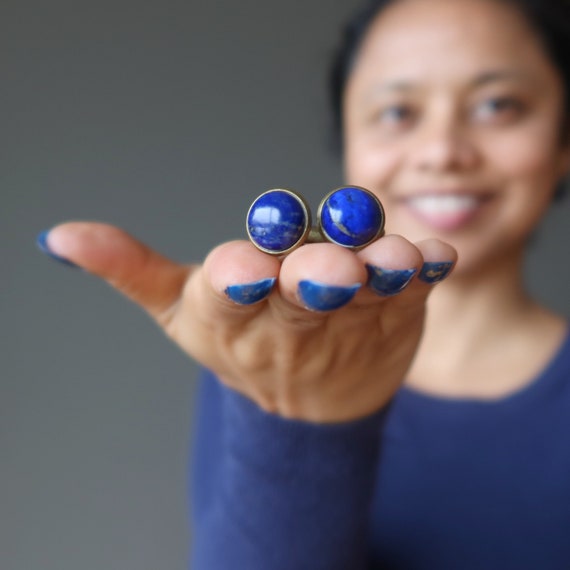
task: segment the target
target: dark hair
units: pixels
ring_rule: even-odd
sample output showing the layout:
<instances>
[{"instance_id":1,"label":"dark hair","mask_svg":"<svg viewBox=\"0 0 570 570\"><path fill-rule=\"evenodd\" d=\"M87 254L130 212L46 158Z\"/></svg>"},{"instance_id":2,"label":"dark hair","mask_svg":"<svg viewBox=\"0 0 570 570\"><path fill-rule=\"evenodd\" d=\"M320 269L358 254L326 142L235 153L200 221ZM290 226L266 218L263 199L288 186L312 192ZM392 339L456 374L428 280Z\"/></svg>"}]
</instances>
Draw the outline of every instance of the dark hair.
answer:
<instances>
[{"instance_id":1,"label":"dark hair","mask_svg":"<svg viewBox=\"0 0 570 570\"><path fill-rule=\"evenodd\" d=\"M559 72L563 83L565 107L565 112L561 132L561 142L570 144L570 0L495 0L509 3L523 14L537 34L552 62ZM368 0L346 25L339 46L334 55L329 75L329 94L332 113L333 145L337 152L342 151L342 111L345 88L352 66L364 37L371 23L379 13L397 0ZM565 182L562 181L556 193L558 199L564 192Z\"/></svg>"},{"instance_id":2,"label":"dark hair","mask_svg":"<svg viewBox=\"0 0 570 570\"><path fill-rule=\"evenodd\" d=\"M342 136L343 132L342 119L344 95L346 84L353 64L365 35L374 18L388 6L396 0L370 0L346 23L338 48L334 54L329 74L329 92L332 115L333 143L336 150L340 151L342 147Z\"/></svg>"}]
</instances>

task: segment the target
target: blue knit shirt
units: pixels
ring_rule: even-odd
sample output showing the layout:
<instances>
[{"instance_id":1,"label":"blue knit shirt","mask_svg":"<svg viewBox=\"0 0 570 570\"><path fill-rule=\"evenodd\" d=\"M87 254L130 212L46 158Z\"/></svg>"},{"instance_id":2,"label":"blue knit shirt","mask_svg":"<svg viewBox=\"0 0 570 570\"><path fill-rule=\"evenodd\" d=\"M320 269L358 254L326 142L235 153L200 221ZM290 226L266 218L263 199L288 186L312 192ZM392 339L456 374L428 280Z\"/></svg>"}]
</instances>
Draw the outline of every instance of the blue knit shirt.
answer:
<instances>
[{"instance_id":1,"label":"blue knit shirt","mask_svg":"<svg viewBox=\"0 0 570 570\"><path fill-rule=\"evenodd\" d=\"M208 371L203 374L199 392L191 492L193 524L192 570L570 570L570 333L559 351L541 375L521 391L497 401L445 399L427 396L402 387L387 410L359 421L326 426L284 419L262 411L252 402L220 384Z\"/></svg>"}]
</instances>

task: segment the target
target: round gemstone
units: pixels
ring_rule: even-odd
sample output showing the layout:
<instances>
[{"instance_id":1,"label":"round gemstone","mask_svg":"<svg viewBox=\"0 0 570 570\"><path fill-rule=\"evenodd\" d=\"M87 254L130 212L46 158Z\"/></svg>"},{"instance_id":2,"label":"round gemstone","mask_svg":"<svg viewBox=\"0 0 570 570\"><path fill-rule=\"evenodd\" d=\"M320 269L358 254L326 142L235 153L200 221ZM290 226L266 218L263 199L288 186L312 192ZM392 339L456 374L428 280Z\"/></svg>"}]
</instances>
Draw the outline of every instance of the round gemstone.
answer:
<instances>
[{"instance_id":1,"label":"round gemstone","mask_svg":"<svg viewBox=\"0 0 570 570\"><path fill-rule=\"evenodd\" d=\"M247 227L250 238L259 248L275 253L285 252L294 246L304 236L308 226L307 211L302 201L292 193L282 190L272 190L263 194L256 199L249 210L247 218Z\"/></svg>"},{"instance_id":2,"label":"round gemstone","mask_svg":"<svg viewBox=\"0 0 570 570\"><path fill-rule=\"evenodd\" d=\"M345 187L334 191L326 198L321 207L320 214L320 222L322 230L330 240L346 247L359 247L367 244L378 236L383 226L384 220L383 212L378 200L374 195L367 191L357 187Z\"/></svg>"}]
</instances>

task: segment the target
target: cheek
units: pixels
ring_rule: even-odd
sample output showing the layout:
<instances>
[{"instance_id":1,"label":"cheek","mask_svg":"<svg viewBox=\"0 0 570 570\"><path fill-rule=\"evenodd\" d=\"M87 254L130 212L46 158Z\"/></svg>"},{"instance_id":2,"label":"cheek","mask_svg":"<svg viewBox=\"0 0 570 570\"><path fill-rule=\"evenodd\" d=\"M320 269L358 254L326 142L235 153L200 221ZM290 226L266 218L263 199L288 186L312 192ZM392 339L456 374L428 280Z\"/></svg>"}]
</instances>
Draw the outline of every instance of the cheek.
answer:
<instances>
[{"instance_id":1,"label":"cheek","mask_svg":"<svg viewBox=\"0 0 570 570\"><path fill-rule=\"evenodd\" d=\"M518 181L529 186L537 186L536 190L542 189L541 194L546 187L547 193L553 190L553 187L561 176L561 152L558 142L558 134L551 129L538 127L524 132L513 133L508 137L500 138L486 145L488 163L494 166L506 181Z\"/></svg>"},{"instance_id":2,"label":"cheek","mask_svg":"<svg viewBox=\"0 0 570 570\"><path fill-rule=\"evenodd\" d=\"M553 134L536 130L532 135L527 134L510 137L487 147L491 152L487 157L488 161L501 181L505 190L503 194L503 217L504 229L520 237L530 235L550 206L556 185L560 177L560 161L561 151Z\"/></svg>"},{"instance_id":3,"label":"cheek","mask_svg":"<svg viewBox=\"0 0 570 570\"><path fill-rule=\"evenodd\" d=\"M366 187L375 192L380 194L382 188L388 184L401 163L403 154L396 144L388 148L383 145L375 144L361 138L347 136L345 143L344 169L347 183Z\"/></svg>"}]
</instances>

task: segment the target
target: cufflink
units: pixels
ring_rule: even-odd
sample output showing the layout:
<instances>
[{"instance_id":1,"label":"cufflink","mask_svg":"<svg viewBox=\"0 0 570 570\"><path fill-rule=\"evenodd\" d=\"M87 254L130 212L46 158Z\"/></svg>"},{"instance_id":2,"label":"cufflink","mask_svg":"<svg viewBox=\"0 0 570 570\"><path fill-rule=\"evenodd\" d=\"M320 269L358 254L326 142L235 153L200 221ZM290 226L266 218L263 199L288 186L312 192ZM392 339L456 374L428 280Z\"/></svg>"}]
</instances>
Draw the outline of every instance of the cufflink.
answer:
<instances>
[{"instance_id":1,"label":"cufflink","mask_svg":"<svg viewBox=\"0 0 570 570\"><path fill-rule=\"evenodd\" d=\"M254 200L247 213L246 228L249 239L259 250L272 255L286 255L304 243L330 242L354 250L365 247L383 235L385 215L382 205L376 196L367 189L357 186L344 186L331 191L319 204L317 215L317 226L312 226L310 209L305 199L298 193L290 189L277 188L266 191Z\"/></svg>"}]
</instances>

